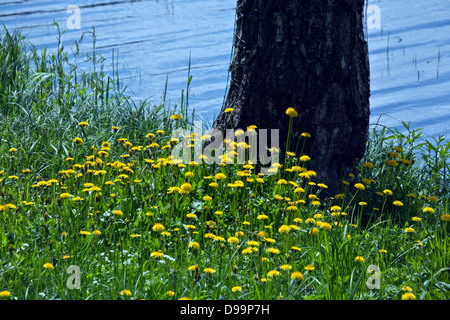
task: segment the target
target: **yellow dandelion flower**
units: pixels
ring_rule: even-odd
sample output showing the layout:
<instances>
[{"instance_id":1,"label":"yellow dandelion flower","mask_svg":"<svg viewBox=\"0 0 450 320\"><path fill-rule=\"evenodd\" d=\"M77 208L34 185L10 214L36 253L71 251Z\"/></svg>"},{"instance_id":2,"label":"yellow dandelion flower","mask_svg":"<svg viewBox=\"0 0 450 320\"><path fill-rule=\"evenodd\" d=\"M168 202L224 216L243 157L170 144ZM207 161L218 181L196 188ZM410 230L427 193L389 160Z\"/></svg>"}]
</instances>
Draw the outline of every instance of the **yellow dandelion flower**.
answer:
<instances>
[{"instance_id":1,"label":"yellow dandelion flower","mask_svg":"<svg viewBox=\"0 0 450 320\"><path fill-rule=\"evenodd\" d=\"M416 300L416 296L410 292L407 292L402 295L402 300Z\"/></svg>"},{"instance_id":2,"label":"yellow dandelion flower","mask_svg":"<svg viewBox=\"0 0 450 320\"><path fill-rule=\"evenodd\" d=\"M286 110L286 114L290 117L293 118L298 117L298 113L294 108L290 107Z\"/></svg>"},{"instance_id":3,"label":"yellow dandelion flower","mask_svg":"<svg viewBox=\"0 0 450 320\"><path fill-rule=\"evenodd\" d=\"M0 292L0 297L3 298L7 298L11 295L10 291L5 290Z\"/></svg>"},{"instance_id":4,"label":"yellow dandelion flower","mask_svg":"<svg viewBox=\"0 0 450 320\"><path fill-rule=\"evenodd\" d=\"M195 250L198 250L200 247L199 243L194 241L190 243L189 246L191 248Z\"/></svg>"},{"instance_id":5,"label":"yellow dandelion flower","mask_svg":"<svg viewBox=\"0 0 450 320\"><path fill-rule=\"evenodd\" d=\"M364 191L365 189L364 185L360 183L356 183L355 186L355 188L360 189L358 190Z\"/></svg>"},{"instance_id":6,"label":"yellow dandelion flower","mask_svg":"<svg viewBox=\"0 0 450 320\"><path fill-rule=\"evenodd\" d=\"M432 214L436 212L435 211L433 208L429 207L425 207L423 210L424 213Z\"/></svg>"},{"instance_id":7,"label":"yellow dandelion flower","mask_svg":"<svg viewBox=\"0 0 450 320\"><path fill-rule=\"evenodd\" d=\"M183 117L181 115L177 114L174 114L170 116L170 119L175 120L181 120Z\"/></svg>"},{"instance_id":8,"label":"yellow dandelion flower","mask_svg":"<svg viewBox=\"0 0 450 320\"><path fill-rule=\"evenodd\" d=\"M46 263L42 266L46 269L49 270L53 270L54 268L53 264L49 263Z\"/></svg>"},{"instance_id":9,"label":"yellow dandelion flower","mask_svg":"<svg viewBox=\"0 0 450 320\"><path fill-rule=\"evenodd\" d=\"M119 210L113 210L112 213L118 216L122 216L123 214L123 212Z\"/></svg>"},{"instance_id":10,"label":"yellow dandelion flower","mask_svg":"<svg viewBox=\"0 0 450 320\"><path fill-rule=\"evenodd\" d=\"M280 273L280 272L276 270L272 270L268 272L267 276L271 278L274 277L278 277Z\"/></svg>"},{"instance_id":11,"label":"yellow dandelion flower","mask_svg":"<svg viewBox=\"0 0 450 320\"><path fill-rule=\"evenodd\" d=\"M283 225L277 230L281 233L288 233L290 232L292 228L291 227L286 225Z\"/></svg>"},{"instance_id":12,"label":"yellow dandelion flower","mask_svg":"<svg viewBox=\"0 0 450 320\"><path fill-rule=\"evenodd\" d=\"M161 232L165 230L165 227L160 223L156 223L152 228L153 231L157 232Z\"/></svg>"},{"instance_id":13,"label":"yellow dandelion flower","mask_svg":"<svg viewBox=\"0 0 450 320\"><path fill-rule=\"evenodd\" d=\"M281 253L280 252L280 250L272 247L268 248L265 250L270 253L277 254Z\"/></svg>"},{"instance_id":14,"label":"yellow dandelion flower","mask_svg":"<svg viewBox=\"0 0 450 320\"><path fill-rule=\"evenodd\" d=\"M163 257L164 255L165 254L159 251L155 251L157 252L152 252L150 255L150 256L155 258L158 259Z\"/></svg>"},{"instance_id":15,"label":"yellow dandelion flower","mask_svg":"<svg viewBox=\"0 0 450 320\"><path fill-rule=\"evenodd\" d=\"M315 270L315 266L310 264L308 265L304 268L304 269L308 271L314 271Z\"/></svg>"},{"instance_id":16,"label":"yellow dandelion flower","mask_svg":"<svg viewBox=\"0 0 450 320\"><path fill-rule=\"evenodd\" d=\"M242 290L243 289L239 286L235 286L231 289L233 293L234 292L241 292Z\"/></svg>"},{"instance_id":17,"label":"yellow dandelion flower","mask_svg":"<svg viewBox=\"0 0 450 320\"><path fill-rule=\"evenodd\" d=\"M78 145L79 145L83 144L83 140L81 138L77 137L73 139L73 142Z\"/></svg>"},{"instance_id":18,"label":"yellow dandelion flower","mask_svg":"<svg viewBox=\"0 0 450 320\"><path fill-rule=\"evenodd\" d=\"M311 158L309 156L305 155L302 156L298 159L303 162L307 162L311 160Z\"/></svg>"},{"instance_id":19,"label":"yellow dandelion flower","mask_svg":"<svg viewBox=\"0 0 450 320\"><path fill-rule=\"evenodd\" d=\"M192 187L191 184L186 182L181 185L181 192L187 194L188 194L192 191Z\"/></svg>"},{"instance_id":20,"label":"yellow dandelion flower","mask_svg":"<svg viewBox=\"0 0 450 320\"><path fill-rule=\"evenodd\" d=\"M401 201L397 200L393 202L393 205L401 207L402 205L403 207L403 203Z\"/></svg>"},{"instance_id":21,"label":"yellow dandelion flower","mask_svg":"<svg viewBox=\"0 0 450 320\"><path fill-rule=\"evenodd\" d=\"M302 273L297 271L293 272L291 275L291 279L298 281L304 280L302 279L304 278Z\"/></svg>"},{"instance_id":22,"label":"yellow dandelion flower","mask_svg":"<svg viewBox=\"0 0 450 320\"><path fill-rule=\"evenodd\" d=\"M212 268L205 268L203 271L208 274L210 274L217 273L215 272L217 271Z\"/></svg>"}]
</instances>

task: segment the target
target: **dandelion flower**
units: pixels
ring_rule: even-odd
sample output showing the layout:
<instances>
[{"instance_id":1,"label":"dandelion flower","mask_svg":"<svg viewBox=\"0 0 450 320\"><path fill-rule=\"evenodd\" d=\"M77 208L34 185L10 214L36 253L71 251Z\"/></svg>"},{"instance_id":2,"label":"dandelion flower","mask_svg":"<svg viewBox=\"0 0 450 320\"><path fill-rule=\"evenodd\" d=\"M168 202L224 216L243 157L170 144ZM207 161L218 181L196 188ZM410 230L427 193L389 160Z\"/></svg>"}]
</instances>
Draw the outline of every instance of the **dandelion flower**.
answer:
<instances>
[{"instance_id":1,"label":"dandelion flower","mask_svg":"<svg viewBox=\"0 0 450 320\"><path fill-rule=\"evenodd\" d=\"M168 290L165 294L170 297L173 297L175 294L175 292L169 290L169 292Z\"/></svg>"},{"instance_id":2,"label":"dandelion flower","mask_svg":"<svg viewBox=\"0 0 450 320\"><path fill-rule=\"evenodd\" d=\"M165 230L165 227L160 223L156 223L152 228L153 231L157 232L161 232Z\"/></svg>"},{"instance_id":3,"label":"dandelion flower","mask_svg":"<svg viewBox=\"0 0 450 320\"><path fill-rule=\"evenodd\" d=\"M123 214L123 212L119 210L113 210L112 213L118 216L122 216Z\"/></svg>"},{"instance_id":4,"label":"dandelion flower","mask_svg":"<svg viewBox=\"0 0 450 320\"><path fill-rule=\"evenodd\" d=\"M386 195L391 195L394 193L390 190L388 189L384 189L386 190L383 190L383 193Z\"/></svg>"},{"instance_id":5,"label":"dandelion flower","mask_svg":"<svg viewBox=\"0 0 450 320\"><path fill-rule=\"evenodd\" d=\"M2 298L6 298L10 296L12 294L8 291L5 290L0 292L0 297Z\"/></svg>"},{"instance_id":6,"label":"dandelion flower","mask_svg":"<svg viewBox=\"0 0 450 320\"><path fill-rule=\"evenodd\" d=\"M53 270L54 268L53 264L49 263L46 263L42 266L46 269L49 270Z\"/></svg>"},{"instance_id":7,"label":"dandelion flower","mask_svg":"<svg viewBox=\"0 0 450 320\"><path fill-rule=\"evenodd\" d=\"M412 228L405 228L405 230L403 230L407 233L412 233L410 234L415 233L415 230Z\"/></svg>"},{"instance_id":8,"label":"dandelion flower","mask_svg":"<svg viewBox=\"0 0 450 320\"><path fill-rule=\"evenodd\" d=\"M77 125L83 128L90 126L88 125L90 124L86 121L82 121L84 122L81 122Z\"/></svg>"},{"instance_id":9,"label":"dandelion flower","mask_svg":"<svg viewBox=\"0 0 450 320\"><path fill-rule=\"evenodd\" d=\"M298 281L304 280L303 279L303 274L301 272L295 271L297 272L293 272L291 275L291 279Z\"/></svg>"},{"instance_id":10,"label":"dandelion flower","mask_svg":"<svg viewBox=\"0 0 450 320\"><path fill-rule=\"evenodd\" d=\"M300 135L303 137L307 138L311 138L311 134L307 132L304 132Z\"/></svg>"},{"instance_id":11,"label":"dandelion flower","mask_svg":"<svg viewBox=\"0 0 450 320\"><path fill-rule=\"evenodd\" d=\"M364 202L362 201L358 203L360 206L367 206L367 202Z\"/></svg>"},{"instance_id":12,"label":"dandelion flower","mask_svg":"<svg viewBox=\"0 0 450 320\"><path fill-rule=\"evenodd\" d=\"M231 244L238 244L240 240L236 237L229 237L227 241Z\"/></svg>"},{"instance_id":13,"label":"dandelion flower","mask_svg":"<svg viewBox=\"0 0 450 320\"><path fill-rule=\"evenodd\" d=\"M332 206L330 209L330 211L334 212L338 212L341 211L341 207L340 207L336 205L337 206Z\"/></svg>"},{"instance_id":14,"label":"dandelion flower","mask_svg":"<svg viewBox=\"0 0 450 320\"><path fill-rule=\"evenodd\" d=\"M322 223L320 227L328 231L329 230L331 230L332 226L328 223L324 222L326 223Z\"/></svg>"},{"instance_id":15,"label":"dandelion flower","mask_svg":"<svg viewBox=\"0 0 450 320\"><path fill-rule=\"evenodd\" d=\"M211 268L205 268L203 271L208 274L211 274L216 272L217 271Z\"/></svg>"},{"instance_id":16,"label":"dandelion flower","mask_svg":"<svg viewBox=\"0 0 450 320\"><path fill-rule=\"evenodd\" d=\"M241 292L242 290L243 289L239 286L235 286L231 289L233 293L234 292Z\"/></svg>"},{"instance_id":17,"label":"dandelion flower","mask_svg":"<svg viewBox=\"0 0 450 320\"><path fill-rule=\"evenodd\" d=\"M270 278L279 276L280 272L276 270L272 270L268 272L267 276L270 277Z\"/></svg>"},{"instance_id":18,"label":"dandelion flower","mask_svg":"<svg viewBox=\"0 0 450 320\"><path fill-rule=\"evenodd\" d=\"M448 214L442 214L440 217L441 220L445 222L446 222L450 221L450 215Z\"/></svg>"},{"instance_id":19,"label":"dandelion flower","mask_svg":"<svg viewBox=\"0 0 450 320\"><path fill-rule=\"evenodd\" d=\"M308 271L314 271L315 269L314 265L308 264L310 265L307 265L304 269Z\"/></svg>"},{"instance_id":20,"label":"dandelion flower","mask_svg":"<svg viewBox=\"0 0 450 320\"><path fill-rule=\"evenodd\" d=\"M266 250L267 252L275 254L279 254L280 252L280 250L275 248L269 247L271 248L267 248Z\"/></svg>"},{"instance_id":21,"label":"dandelion flower","mask_svg":"<svg viewBox=\"0 0 450 320\"><path fill-rule=\"evenodd\" d=\"M416 300L416 296L410 292L407 292L402 295L402 300Z\"/></svg>"},{"instance_id":22,"label":"dandelion flower","mask_svg":"<svg viewBox=\"0 0 450 320\"><path fill-rule=\"evenodd\" d=\"M355 186L355 188L360 189L358 190L364 191L365 189L364 185L361 183L356 183Z\"/></svg>"},{"instance_id":23,"label":"dandelion flower","mask_svg":"<svg viewBox=\"0 0 450 320\"><path fill-rule=\"evenodd\" d=\"M363 263L365 262L364 258L362 256L359 256L355 257L354 261L356 262Z\"/></svg>"},{"instance_id":24,"label":"dandelion flower","mask_svg":"<svg viewBox=\"0 0 450 320\"><path fill-rule=\"evenodd\" d=\"M191 248L195 250L198 250L200 247L199 243L194 241L190 243L189 246Z\"/></svg>"},{"instance_id":25,"label":"dandelion flower","mask_svg":"<svg viewBox=\"0 0 450 320\"><path fill-rule=\"evenodd\" d=\"M155 258L158 259L163 257L164 255L164 253L157 251L156 252L152 252L150 255L150 256Z\"/></svg>"},{"instance_id":26,"label":"dandelion flower","mask_svg":"<svg viewBox=\"0 0 450 320\"><path fill-rule=\"evenodd\" d=\"M79 145L83 144L83 140L81 138L77 137L73 139L73 142L78 145Z\"/></svg>"},{"instance_id":27,"label":"dandelion flower","mask_svg":"<svg viewBox=\"0 0 450 320\"><path fill-rule=\"evenodd\" d=\"M181 185L181 192L187 194L188 194L192 191L192 187L191 184L186 182Z\"/></svg>"},{"instance_id":28,"label":"dandelion flower","mask_svg":"<svg viewBox=\"0 0 450 320\"><path fill-rule=\"evenodd\" d=\"M196 271L198 269L198 265L192 265L187 269L191 271Z\"/></svg>"},{"instance_id":29,"label":"dandelion flower","mask_svg":"<svg viewBox=\"0 0 450 320\"><path fill-rule=\"evenodd\" d=\"M412 292L413 291L411 287L407 286L403 286L402 289L403 290L408 292Z\"/></svg>"},{"instance_id":30,"label":"dandelion flower","mask_svg":"<svg viewBox=\"0 0 450 320\"><path fill-rule=\"evenodd\" d=\"M175 120L181 120L183 117L181 115L177 114L174 114L170 116L170 119Z\"/></svg>"},{"instance_id":31,"label":"dandelion flower","mask_svg":"<svg viewBox=\"0 0 450 320\"><path fill-rule=\"evenodd\" d=\"M311 160L311 158L309 156L305 155L302 156L298 159L303 162L307 162Z\"/></svg>"},{"instance_id":32,"label":"dandelion flower","mask_svg":"<svg viewBox=\"0 0 450 320\"><path fill-rule=\"evenodd\" d=\"M132 296L132 294L130 290L126 289L123 290L118 293L121 295Z\"/></svg>"},{"instance_id":33,"label":"dandelion flower","mask_svg":"<svg viewBox=\"0 0 450 320\"><path fill-rule=\"evenodd\" d=\"M223 111L226 113L229 113L234 111L234 109L232 108L227 108Z\"/></svg>"},{"instance_id":34,"label":"dandelion flower","mask_svg":"<svg viewBox=\"0 0 450 320\"><path fill-rule=\"evenodd\" d=\"M393 205L401 207L402 205L403 207L403 203L401 201L397 200L393 202Z\"/></svg>"},{"instance_id":35,"label":"dandelion flower","mask_svg":"<svg viewBox=\"0 0 450 320\"><path fill-rule=\"evenodd\" d=\"M215 179L219 180L226 179L226 175L222 173L218 173L215 175Z\"/></svg>"},{"instance_id":36,"label":"dandelion flower","mask_svg":"<svg viewBox=\"0 0 450 320\"><path fill-rule=\"evenodd\" d=\"M368 168L369 168L369 169L374 167L374 166L371 162L367 162L363 164L363 167Z\"/></svg>"},{"instance_id":37,"label":"dandelion flower","mask_svg":"<svg viewBox=\"0 0 450 320\"><path fill-rule=\"evenodd\" d=\"M298 112L293 108L291 107L287 109L286 112L287 115L292 118L297 117L298 117Z\"/></svg>"},{"instance_id":38,"label":"dandelion flower","mask_svg":"<svg viewBox=\"0 0 450 320\"><path fill-rule=\"evenodd\" d=\"M281 233L288 233L290 232L292 228L286 225L283 225L277 230Z\"/></svg>"},{"instance_id":39,"label":"dandelion flower","mask_svg":"<svg viewBox=\"0 0 450 320\"><path fill-rule=\"evenodd\" d=\"M286 264L282 265L280 268L284 271L286 271L292 269L292 267L290 265Z\"/></svg>"},{"instance_id":40,"label":"dandelion flower","mask_svg":"<svg viewBox=\"0 0 450 320\"><path fill-rule=\"evenodd\" d=\"M433 208L429 207L425 207L423 210L424 213L433 214L435 211Z\"/></svg>"},{"instance_id":41,"label":"dandelion flower","mask_svg":"<svg viewBox=\"0 0 450 320\"><path fill-rule=\"evenodd\" d=\"M252 247L248 247L248 248L242 250L242 254L249 254L253 253L253 249Z\"/></svg>"}]
</instances>

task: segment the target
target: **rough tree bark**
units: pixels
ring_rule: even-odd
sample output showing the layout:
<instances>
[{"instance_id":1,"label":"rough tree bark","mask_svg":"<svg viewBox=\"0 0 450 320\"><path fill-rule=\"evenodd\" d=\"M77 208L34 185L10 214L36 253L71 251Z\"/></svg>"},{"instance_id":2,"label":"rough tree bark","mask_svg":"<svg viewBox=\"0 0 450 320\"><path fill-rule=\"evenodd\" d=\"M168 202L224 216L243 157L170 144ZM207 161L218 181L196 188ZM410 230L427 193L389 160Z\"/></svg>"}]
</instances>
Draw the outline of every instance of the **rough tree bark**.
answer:
<instances>
[{"instance_id":1,"label":"rough tree bark","mask_svg":"<svg viewBox=\"0 0 450 320\"><path fill-rule=\"evenodd\" d=\"M312 158L308 168L316 171L319 179L335 190L341 175L353 170L355 160L364 156L368 133L370 109L369 104L370 88L368 50L363 31L363 14L364 0L238 0L236 29L234 41L235 51L230 69L231 75L230 87L224 107L215 122L214 127L222 129L233 127L245 129L249 124L266 129L280 129L280 149L284 151L289 119L285 112L288 107L293 107L300 115L294 119L290 152L294 151L302 132L309 132L313 137L307 140L304 152ZM225 108L234 108L233 113L224 113Z\"/></svg>"}]
</instances>

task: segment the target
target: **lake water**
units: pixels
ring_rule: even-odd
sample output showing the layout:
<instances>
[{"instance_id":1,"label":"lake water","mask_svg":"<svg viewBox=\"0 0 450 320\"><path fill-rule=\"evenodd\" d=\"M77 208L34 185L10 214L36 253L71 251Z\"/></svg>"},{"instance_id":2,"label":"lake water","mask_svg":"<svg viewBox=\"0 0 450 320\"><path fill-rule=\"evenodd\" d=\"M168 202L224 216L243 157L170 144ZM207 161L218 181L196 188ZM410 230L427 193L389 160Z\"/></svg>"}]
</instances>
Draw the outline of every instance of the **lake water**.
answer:
<instances>
[{"instance_id":1,"label":"lake water","mask_svg":"<svg viewBox=\"0 0 450 320\"><path fill-rule=\"evenodd\" d=\"M190 58L192 79L189 104L195 113L210 123L220 110L226 90L233 36L236 0L110 0L65 1L53 0L0 0L0 22L9 28L22 27L30 42L40 49L46 47L55 48L57 42L55 20L65 32L62 39L66 50L70 52L71 46L85 32L91 31L95 28L97 52L104 57L103 68L106 73L112 73L113 63L118 65L123 84L128 86L129 92L139 98L148 98L157 104L161 99L166 79L168 75L168 97L172 105L179 101L181 90L186 88ZM380 7L380 28L369 28L367 35L369 43L371 70L371 123L379 120L383 125L398 126L400 120L411 122L412 128L424 128L424 134L450 136L450 19L447 0L430 0L425 2L417 0L371 0L369 4ZM70 4L80 7L80 29L69 29L72 11L66 12ZM91 50L92 42L87 35L83 50Z\"/></svg>"}]
</instances>

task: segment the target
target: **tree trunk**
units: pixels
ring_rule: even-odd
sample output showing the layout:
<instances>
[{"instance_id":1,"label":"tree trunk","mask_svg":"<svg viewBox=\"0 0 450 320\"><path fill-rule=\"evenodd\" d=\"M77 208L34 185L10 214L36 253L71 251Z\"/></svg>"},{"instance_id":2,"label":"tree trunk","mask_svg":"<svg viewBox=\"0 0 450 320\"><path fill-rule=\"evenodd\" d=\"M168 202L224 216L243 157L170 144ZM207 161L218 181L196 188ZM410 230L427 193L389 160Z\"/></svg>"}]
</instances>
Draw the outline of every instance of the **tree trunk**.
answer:
<instances>
[{"instance_id":1,"label":"tree trunk","mask_svg":"<svg viewBox=\"0 0 450 320\"><path fill-rule=\"evenodd\" d=\"M233 129L255 125L260 129L280 129L280 151L285 151L289 119L285 112L288 107L293 107L299 115L293 122L290 150L299 153L303 145L301 133L308 132L313 137L306 140L303 154L309 155L312 159L308 164L308 168L317 172L317 178L335 190L342 175L352 171L356 160L364 156L368 133L370 109L369 102L370 95L368 47L364 38L362 17L365 0L237 0L237 21L234 42L235 50L231 67L231 80L226 102L214 124L214 128L229 129L232 123ZM225 108L234 108L232 113L224 113Z\"/></svg>"}]
</instances>

